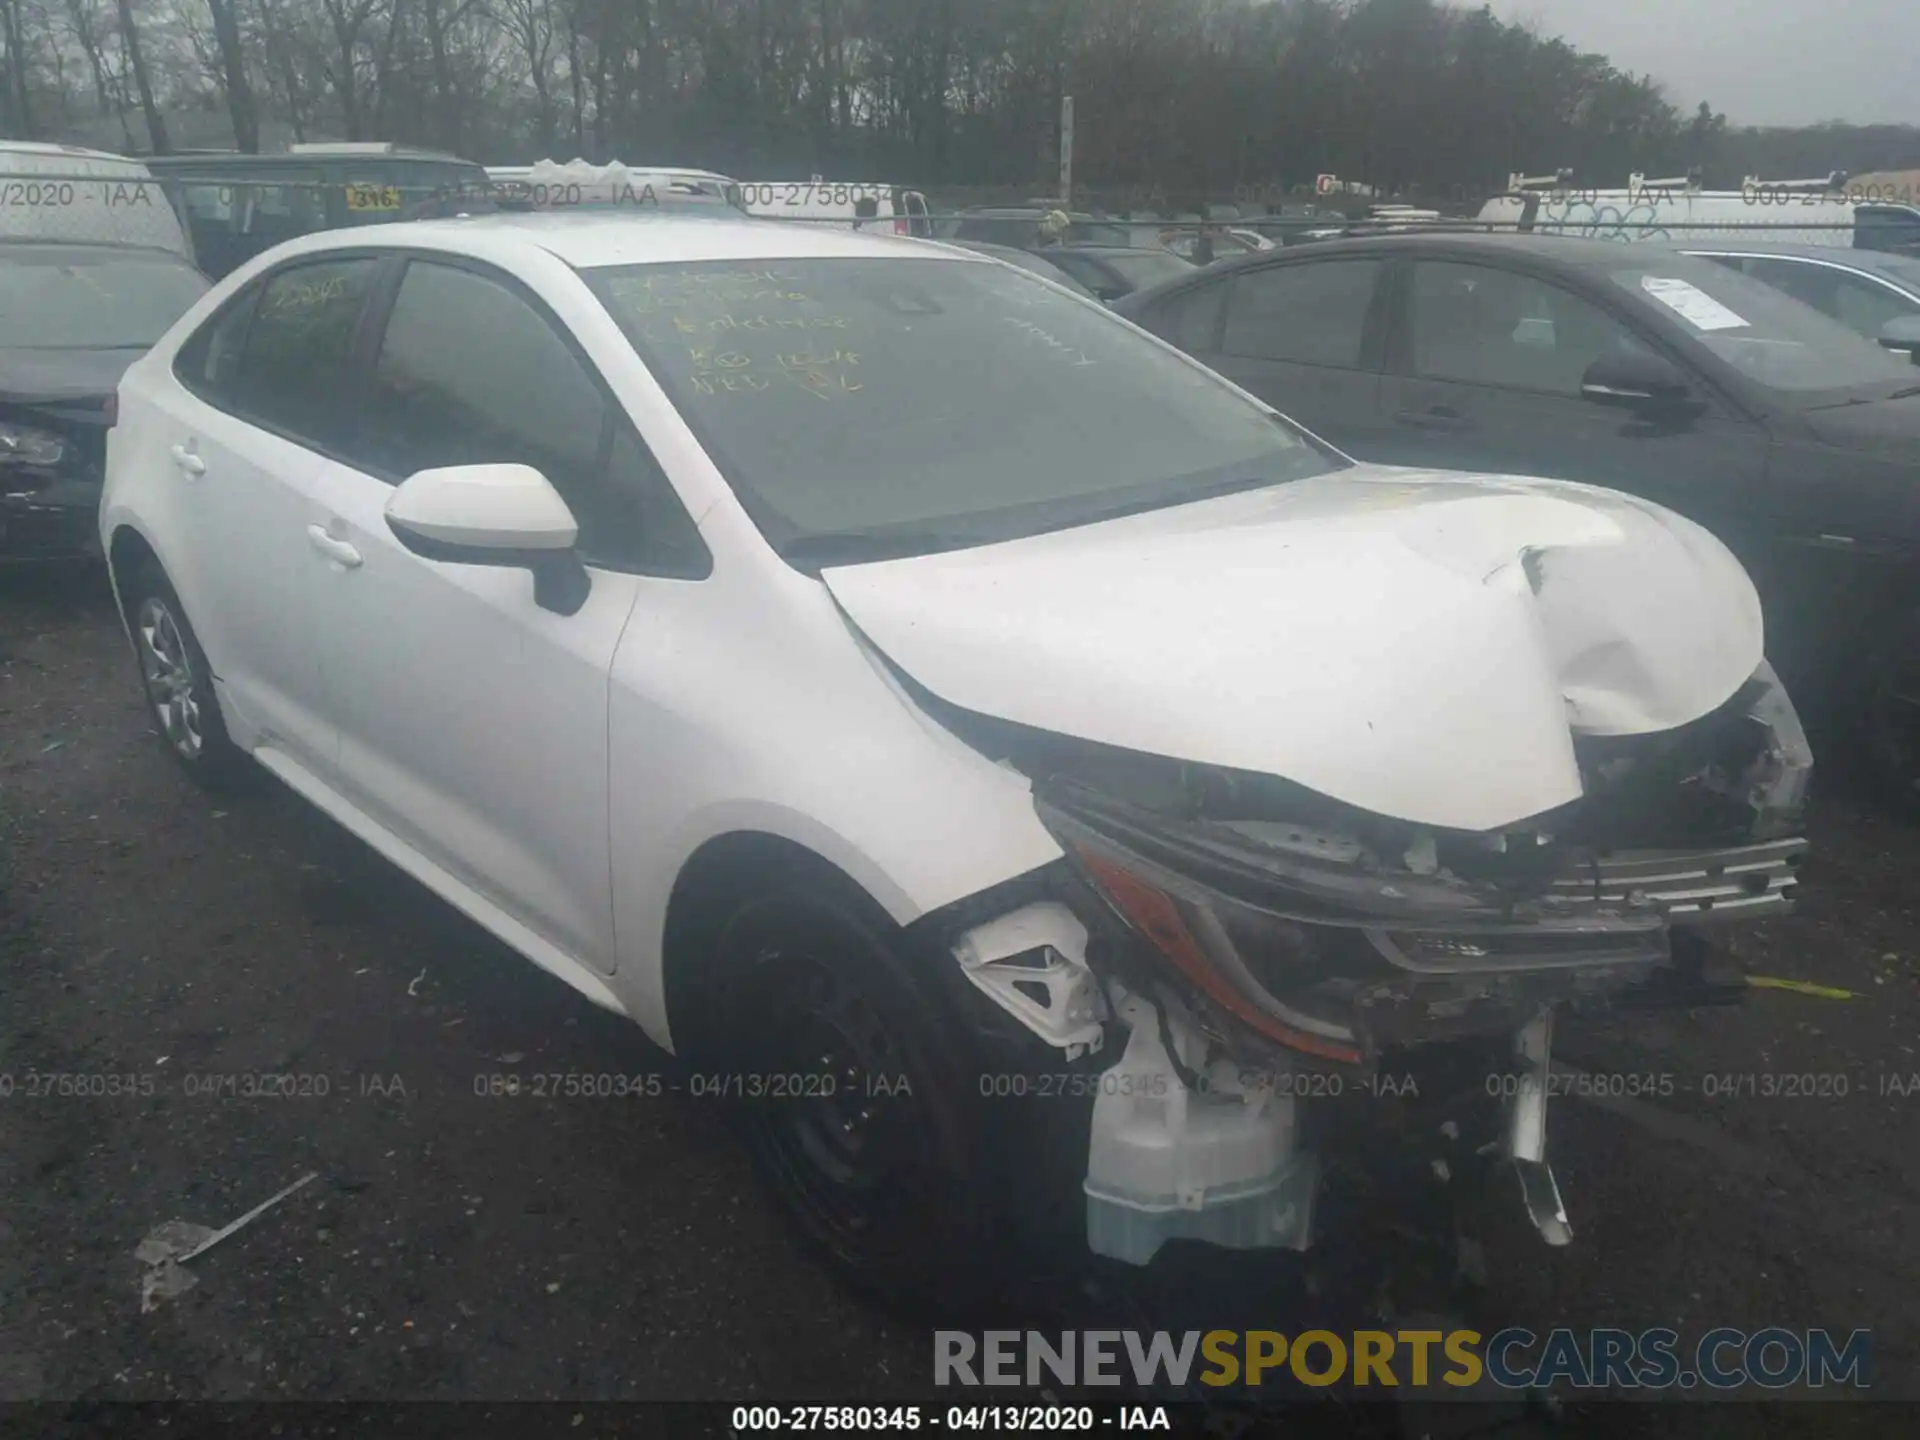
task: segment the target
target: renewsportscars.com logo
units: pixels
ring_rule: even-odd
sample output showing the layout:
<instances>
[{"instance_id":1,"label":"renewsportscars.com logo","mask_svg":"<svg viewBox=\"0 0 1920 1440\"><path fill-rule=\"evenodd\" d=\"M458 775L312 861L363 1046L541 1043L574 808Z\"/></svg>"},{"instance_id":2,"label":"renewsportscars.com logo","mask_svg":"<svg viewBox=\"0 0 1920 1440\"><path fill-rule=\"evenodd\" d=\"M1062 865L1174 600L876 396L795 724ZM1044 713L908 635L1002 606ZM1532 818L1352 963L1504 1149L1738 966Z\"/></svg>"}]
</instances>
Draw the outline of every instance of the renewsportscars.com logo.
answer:
<instances>
[{"instance_id":1,"label":"renewsportscars.com logo","mask_svg":"<svg viewBox=\"0 0 1920 1440\"><path fill-rule=\"evenodd\" d=\"M1472 1330L1308 1331L1291 1336L1276 1331L1136 1332L935 1331L934 1380L939 1386L1117 1386L1130 1383L1139 1389L1250 1386L1282 1380L1316 1388L1348 1382L1355 1387L1448 1386L1465 1389L1487 1382L1504 1389L1547 1387L1649 1389L1778 1390L1793 1386L1868 1388L1870 1371L1870 1331L1854 1330L1840 1340L1827 1330L1717 1328L1688 1346L1673 1329L1555 1329L1542 1336L1515 1326L1486 1336Z\"/></svg>"}]
</instances>

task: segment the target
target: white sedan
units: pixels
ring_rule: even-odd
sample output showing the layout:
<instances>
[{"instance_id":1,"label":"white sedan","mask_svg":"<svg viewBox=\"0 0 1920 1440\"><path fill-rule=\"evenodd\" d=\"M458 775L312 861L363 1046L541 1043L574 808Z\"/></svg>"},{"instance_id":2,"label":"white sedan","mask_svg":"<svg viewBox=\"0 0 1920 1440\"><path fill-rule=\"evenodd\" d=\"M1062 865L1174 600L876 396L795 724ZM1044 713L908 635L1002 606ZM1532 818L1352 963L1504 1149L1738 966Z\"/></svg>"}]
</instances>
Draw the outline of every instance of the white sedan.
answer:
<instances>
[{"instance_id":1,"label":"white sedan","mask_svg":"<svg viewBox=\"0 0 1920 1440\"><path fill-rule=\"evenodd\" d=\"M1067 1201L1069 1242L1140 1264L1175 1237L1243 1247L1308 1246L1319 1157L1302 1112L1462 1035L1518 1076L1485 1118L1549 1241L1569 1232L1546 1159L1540 1090L1551 1007L1698 978L1703 923L1776 913L1791 904L1808 755L1792 708L1766 665L1754 587L1712 536L1659 507L1583 485L1359 466L1195 361L1067 289L987 257L837 230L694 218L548 215L470 218L318 234L281 245L223 280L125 375L110 441L100 531L157 726L185 768L217 786L263 767L546 970L683 1057L693 1093L737 1099L756 1158L805 1235L860 1278L892 1289L964 1281L1000 1223Z\"/></svg>"}]
</instances>

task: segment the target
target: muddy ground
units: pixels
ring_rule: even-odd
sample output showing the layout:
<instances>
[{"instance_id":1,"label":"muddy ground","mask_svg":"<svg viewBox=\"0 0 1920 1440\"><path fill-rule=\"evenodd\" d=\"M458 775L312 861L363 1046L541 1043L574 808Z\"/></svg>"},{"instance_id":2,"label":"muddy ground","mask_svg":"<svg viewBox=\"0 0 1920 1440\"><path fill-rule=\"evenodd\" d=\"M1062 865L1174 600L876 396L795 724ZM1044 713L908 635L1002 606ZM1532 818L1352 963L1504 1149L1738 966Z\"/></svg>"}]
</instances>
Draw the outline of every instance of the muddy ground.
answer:
<instances>
[{"instance_id":1,"label":"muddy ground","mask_svg":"<svg viewBox=\"0 0 1920 1440\"><path fill-rule=\"evenodd\" d=\"M20 571L0 574L0 1069L14 1092L0 1101L0 1400L456 1398L498 1400L929 1398L929 1331L852 1297L794 1249L710 1104L687 1096L563 1099L488 1094L491 1076L540 1072L665 1074L664 1059L627 1023L593 1009L273 788L222 809L187 784L152 734L101 582ZM1920 831L1843 792L1821 797L1800 913L1741 935L1736 949L1751 971L1849 989L1852 1001L1756 990L1743 1008L1568 1032L1562 1047L1591 1072L1668 1077L1664 1094L1625 1103L1555 1100L1553 1155L1579 1237L1568 1250L1546 1250L1522 1230L1488 1257L1494 1298L1510 1324L1871 1329L1876 1395L1920 1398L1915 1348L1920 1186ZM1788 1436L1906 1431L1904 1416L1793 1406L1575 1405L1567 1421L1577 1434ZM198 1262L198 1286L143 1313L134 1247L161 1220L221 1225L311 1171L319 1178ZM304 1093L282 1098L187 1094L202 1075L290 1074ZM63 1095L47 1074L106 1077L119 1094Z\"/></svg>"}]
</instances>

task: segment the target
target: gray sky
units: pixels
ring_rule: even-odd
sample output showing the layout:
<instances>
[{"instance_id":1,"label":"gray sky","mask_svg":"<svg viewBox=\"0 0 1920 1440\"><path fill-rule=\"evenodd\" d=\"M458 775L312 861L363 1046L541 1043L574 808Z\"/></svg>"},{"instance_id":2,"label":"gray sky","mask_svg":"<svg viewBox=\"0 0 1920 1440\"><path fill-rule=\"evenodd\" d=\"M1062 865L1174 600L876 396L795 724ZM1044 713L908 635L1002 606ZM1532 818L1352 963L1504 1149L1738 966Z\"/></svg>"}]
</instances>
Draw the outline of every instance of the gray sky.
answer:
<instances>
[{"instance_id":1,"label":"gray sky","mask_svg":"<svg viewBox=\"0 0 1920 1440\"><path fill-rule=\"evenodd\" d=\"M1834 118L1859 123L1920 123L1920 0L1486 0L1503 21L1534 21L1545 34L1562 38L1579 49L1604 53L1622 70L1651 74L1666 86L1671 100L1689 109L1705 98L1732 123L1796 125Z\"/></svg>"}]
</instances>

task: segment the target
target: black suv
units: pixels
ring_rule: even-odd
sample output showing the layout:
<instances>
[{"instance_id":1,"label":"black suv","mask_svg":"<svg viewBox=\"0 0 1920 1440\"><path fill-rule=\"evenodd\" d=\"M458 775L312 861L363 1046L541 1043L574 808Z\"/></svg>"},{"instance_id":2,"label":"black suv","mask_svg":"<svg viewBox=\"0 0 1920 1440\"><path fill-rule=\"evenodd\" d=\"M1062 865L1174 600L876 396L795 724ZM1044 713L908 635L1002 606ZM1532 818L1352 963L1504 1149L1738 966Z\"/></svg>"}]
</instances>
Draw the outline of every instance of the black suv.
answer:
<instances>
[{"instance_id":1,"label":"black suv","mask_svg":"<svg viewBox=\"0 0 1920 1440\"><path fill-rule=\"evenodd\" d=\"M1849 723L1907 804L1920 807L1920 376L1911 355L1879 346L1753 278L1659 244L1438 232L1341 241L1233 260L1119 300L1113 308L1187 351L1359 459L1411 466L1542 475L1598 484L1652 498L1706 525L1740 556L1764 596L1770 658L1822 720Z\"/></svg>"}]
</instances>

